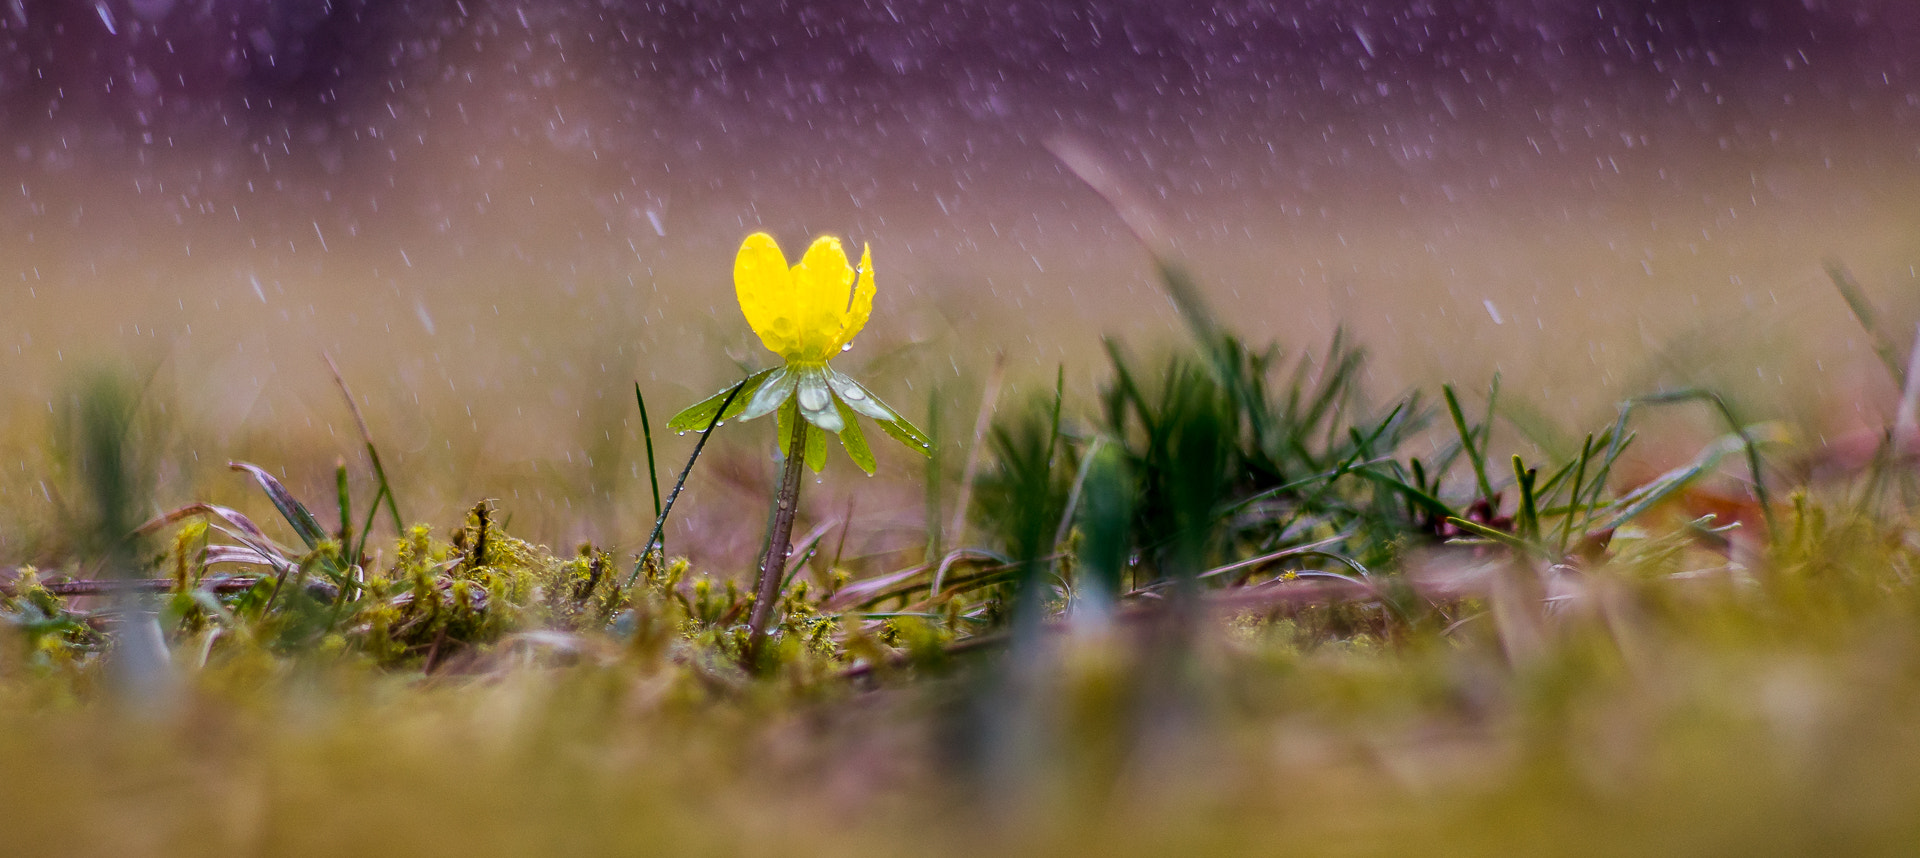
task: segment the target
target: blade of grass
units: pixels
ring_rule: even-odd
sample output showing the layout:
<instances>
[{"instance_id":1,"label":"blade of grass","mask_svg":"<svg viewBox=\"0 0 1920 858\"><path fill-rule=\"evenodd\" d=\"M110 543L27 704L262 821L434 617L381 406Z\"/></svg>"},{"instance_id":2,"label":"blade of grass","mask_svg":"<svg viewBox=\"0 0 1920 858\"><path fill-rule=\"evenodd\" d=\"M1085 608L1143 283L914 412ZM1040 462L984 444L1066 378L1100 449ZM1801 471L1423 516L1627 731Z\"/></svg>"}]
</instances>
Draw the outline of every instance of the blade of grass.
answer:
<instances>
[{"instance_id":1,"label":"blade of grass","mask_svg":"<svg viewBox=\"0 0 1920 858\"><path fill-rule=\"evenodd\" d=\"M1105 439L1096 437L1089 446L1081 461L1071 485L1059 524L1056 530L1053 542L1057 546L1066 540L1094 459L1103 447Z\"/></svg>"},{"instance_id":2,"label":"blade of grass","mask_svg":"<svg viewBox=\"0 0 1920 858\"><path fill-rule=\"evenodd\" d=\"M383 485L378 487L373 503L368 508L365 520L359 532L359 536L348 562L358 565L365 556L365 547L371 532L371 522L377 514L381 502L387 495L387 487ZM398 538L405 539L403 534Z\"/></svg>"},{"instance_id":3,"label":"blade of grass","mask_svg":"<svg viewBox=\"0 0 1920 858\"><path fill-rule=\"evenodd\" d=\"M1877 309L1850 273L1835 260L1829 259L1825 265L1829 278L1870 340L1871 347L1889 374L1896 388L1905 389L1908 375L1898 357L1896 346L1879 327Z\"/></svg>"},{"instance_id":4,"label":"blade of grass","mask_svg":"<svg viewBox=\"0 0 1920 858\"><path fill-rule=\"evenodd\" d=\"M349 489L346 467L343 459L336 459L336 484L337 506L339 514L339 528L336 539L344 546L351 541L351 497Z\"/></svg>"},{"instance_id":5,"label":"blade of grass","mask_svg":"<svg viewBox=\"0 0 1920 858\"><path fill-rule=\"evenodd\" d=\"M1130 366L1120 352L1118 342L1110 337L1102 341L1116 375L1116 386L1121 394L1121 398L1132 405L1134 412L1141 421L1144 433L1150 438L1158 437L1158 428L1153 412L1148 406ZM1118 437L1126 437L1124 419L1124 413L1111 415L1112 429Z\"/></svg>"},{"instance_id":6,"label":"blade of grass","mask_svg":"<svg viewBox=\"0 0 1920 858\"><path fill-rule=\"evenodd\" d=\"M1202 298L1196 284L1183 266L1177 263L1170 244L1151 207L1124 182L1110 164L1079 139L1062 135L1044 141L1048 151L1109 205L1153 261L1165 290L1198 341L1216 361L1220 357L1217 348L1221 341L1219 326Z\"/></svg>"},{"instance_id":7,"label":"blade of grass","mask_svg":"<svg viewBox=\"0 0 1920 858\"><path fill-rule=\"evenodd\" d=\"M926 456L923 501L923 522L926 546L923 552L923 560L931 564L944 550L944 536L941 524L944 519L942 504L945 486L945 472L941 455ZM944 433L941 409L941 385L935 384L928 391L928 435L938 450Z\"/></svg>"},{"instance_id":8,"label":"blade of grass","mask_svg":"<svg viewBox=\"0 0 1920 858\"><path fill-rule=\"evenodd\" d=\"M1457 516L1448 518L1447 522L1463 531L1539 558L1542 554L1538 546L1512 534Z\"/></svg>"},{"instance_id":9,"label":"blade of grass","mask_svg":"<svg viewBox=\"0 0 1920 858\"><path fill-rule=\"evenodd\" d=\"M405 532L403 517L397 506L397 499L367 424L359 407L337 366L329 354L323 351L322 356L345 399L363 442L370 464L380 488L385 496L388 509L391 514L396 537L403 536Z\"/></svg>"},{"instance_id":10,"label":"blade of grass","mask_svg":"<svg viewBox=\"0 0 1920 858\"><path fill-rule=\"evenodd\" d=\"M653 505L658 519L662 510L662 505L659 485L655 450L650 428L650 421L640 386L636 380L634 389L641 419L646 452Z\"/></svg>"},{"instance_id":11,"label":"blade of grass","mask_svg":"<svg viewBox=\"0 0 1920 858\"><path fill-rule=\"evenodd\" d=\"M1441 518L1450 518L1457 517L1458 513L1435 495L1426 490L1379 472L1371 467L1360 467L1350 472L1400 493L1412 503Z\"/></svg>"},{"instance_id":12,"label":"blade of grass","mask_svg":"<svg viewBox=\"0 0 1920 858\"><path fill-rule=\"evenodd\" d=\"M659 513L653 528L633 569L625 586L631 589L648 557L652 554L660 540L665 523L693 467L728 407L746 386L748 381L744 380L735 386L712 416L706 428L701 435Z\"/></svg>"},{"instance_id":13,"label":"blade of grass","mask_svg":"<svg viewBox=\"0 0 1920 858\"><path fill-rule=\"evenodd\" d=\"M1457 395L1451 384L1444 384L1442 388L1444 399L1464 451L1474 472L1480 497L1491 504L1493 493L1486 471L1484 459L1475 442L1477 432L1468 426Z\"/></svg>"},{"instance_id":14,"label":"blade of grass","mask_svg":"<svg viewBox=\"0 0 1920 858\"><path fill-rule=\"evenodd\" d=\"M1707 402L1739 440L1744 451L1753 487L1754 496L1770 533L1776 532L1769 494L1765 482L1757 445L1746 425L1739 420L1723 397L1710 390L1692 388L1660 393L1638 398L1636 402L1657 405L1694 401Z\"/></svg>"},{"instance_id":15,"label":"blade of grass","mask_svg":"<svg viewBox=\"0 0 1920 858\"><path fill-rule=\"evenodd\" d=\"M1920 430L1920 327L1917 327L1915 340L1910 350L1905 380L1905 384L1897 410L1893 434L1890 442L1894 459L1899 460L1905 456L1916 432Z\"/></svg>"},{"instance_id":16,"label":"blade of grass","mask_svg":"<svg viewBox=\"0 0 1920 858\"><path fill-rule=\"evenodd\" d=\"M1600 530L1611 530L1639 516L1699 477L1716 465L1725 452L1724 445L1717 444L1712 446L1693 462L1670 471L1621 498L1615 505L1622 508L1610 517Z\"/></svg>"},{"instance_id":17,"label":"blade of grass","mask_svg":"<svg viewBox=\"0 0 1920 858\"><path fill-rule=\"evenodd\" d=\"M243 462L229 462L230 469L249 473L263 489L276 508L294 529L297 535L309 550L315 549L328 537L310 511L302 504L273 476L258 466Z\"/></svg>"},{"instance_id":18,"label":"blade of grass","mask_svg":"<svg viewBox=\"0 0 1920 858\"><path fill-rule=\"evenodd\" d=\"M1595 440L1593 434L1587 434L1577 461L1575 473L1569 494L1570 501L1564 519L1557 547L1557 553L1564 556L1570 543L1575 520L1581 510L1580 500L1584 487L1584 482L1593 451Z\"/></svg>"},{"instance_id":19,"label":"blade of grass","mask_svg":"<svg viewBox=\"0 0 1920 858\"><path fill-rule=\"evenodd\" d=\"M985 440L991 427L1000 389L1004 381L1006 368L1006 357L1004 351L996 354L994 366L983 389L981 403L977 413L967 458L963 468L953 519L948 529L946 543L957 546L965 541L968 516L974 484L978 477L986 446ZM936 572L933 591L938 592L943 569Z\"/></svg>"},{"instance_id":20,"label":"blade of grass","mask_svg":"<svg viewBox=\"0 0 1920 858\"><path fill-rule=\"evenodd\" d=\"M1496 410L1496 404L1498 400L1501 386L1501 375L1496 372L1490 381L1487 402L1482 422L1479 427L1480 436L1477 443L1480 453L1484 457L1490 449L1491 438Z\"/></svg>"},{"instance_id":21,"label":"blade of grass","mask_svg":"<svg viewBox=\"0 0 1920 858\"><path fill-rule=\"evenodd\" d=\"M1538 477L1537 469L1527 468L1519 455L1515 454L1512 458L1512 465L1520 495L1514 531L1523 538L1533 542L1538 540L1538 512L1535 495L1535 483Z\"/></svg>"}]
</instances>

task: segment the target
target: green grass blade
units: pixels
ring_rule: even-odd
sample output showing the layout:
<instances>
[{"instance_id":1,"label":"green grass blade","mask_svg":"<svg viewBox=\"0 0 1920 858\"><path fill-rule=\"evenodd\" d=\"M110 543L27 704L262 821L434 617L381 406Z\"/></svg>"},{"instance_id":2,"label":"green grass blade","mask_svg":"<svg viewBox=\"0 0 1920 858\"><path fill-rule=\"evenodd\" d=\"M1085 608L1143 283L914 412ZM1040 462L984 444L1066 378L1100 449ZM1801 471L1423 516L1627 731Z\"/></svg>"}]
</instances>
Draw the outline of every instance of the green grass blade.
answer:
<instances>
[{"instance_id":1,"label":"green grass blade","mask_svg":"<svg viewBox=\"0 0 1920 858\"><path fill-rule=\"evenodd\" d=\"M1491 503L1494 495L1487 475L1484 458L1475 441L1477 432L1468 426L1457 395L1451 384L1442 385L1443 395L1463 450L1469 461L1475 475L1477 486L1481 498Z\"/></svg>"},{"instance_id":2,"label":"green grass blade","mask_svg":"<svg viewBox=\"0 0 1920 858\"><path fill-rule=\"evenodd\" d=\"M351 500L346 467L343 460L336 463L336 485L337 507L339 514L339 527L336 538L343 546L349 543L352 535L351 522Z\"/></svg>"},{"instance_id":3,"label":"green grass blade","mask_svg":"<svg viewBox=\"0 0 1920 858\"><path fill-rule=\"evenodd\" d=\"M1436 496L1425 489L1367 467L1352 470L1354 474L1399 493L1408 499L1408 501L1433 515L1444 518L1457 517L1457 512Z\"/></svg>"},{"instance_id":4,"label":"green grass blade","mask_svg":"<svg viewBox=\"0 0 1920 858\"><path fill-rule=\"evenodd\" d=\"M1873 351L1889 374L1896 388L1904 390L1908 384L1906 370L1899 357L1896 344L1888 338L1878 325L1878 312L1864 291L1845 268L1836 261L1828 260L1825 265L1829 278L1868 337Z\"/></svg>"},{"instance_id":5,"label":"green grass blade","mask_svg":"<svg viewBox=\"0 0 1920 858\"><path fill-rule=\"evenodd\" d=\"M329 354L323 352L322 356L345 399L360 435L378 486L376 497L384 495L397 538L405 533L403 517L397 505L397 500L382 460L367 424L357 402L346 383L343 376Z\"/></svg>"},{"instance_id":6,"label":"green grass blade","mask_svg":"<svg viewBox=\"0 0 1920 858\"><path fill-rule=\"evenodd\" d=\"M1519 493L1519 499L1515 525L1515 533L1529 542L1537 542L1539 535L1539 513L1536 503L1535 486L1538 476L1538 469L1526 468L1520 455L1514 454L1511 461Z\"/></svg>"},{"instance_id":7,"label":"green grass blade","mask_svg":"<svg viewBox=\"0 0 1920 858\"><path fill-rule=\"evenodd\" d=\"M1738 419L1725 399L1715 392L1703 389L1692 388L1655 394L1639 398L1636 402L1657 405L1691 402L1703 402L1709 405L1738 439L1746 460L1755 498L1770 533L1776 532L1770 496L1765 480L1757 443L1746 424Z\"/></svg>"},{"instance_id":8,"label":"green grass blade","mask_svg":"<svg viewBox=\"0 0 1920 858\"><path fill-rule=\"evenodd\" d=\"M646 559L660 544L665 523L684 487L687 478L722 417L742 394L753 377L749 377L736 384L713 410L705 428L701 430L700 437L696 444L658 516L653 528L629 577L625 586L631 589L645 563Z\"/></svg>"},{"instance_id":9,"label":"green grass blade","mask_svg":"<svg viewBox=\"0 0 1920 858\"><path fill-rule=\"evenodd\" d=\"M658 477L657 464L649 417L640 386L636 380L634 389L641 419L653 504L657 519L661 511L662 505Z\"/></svg>"},{"instance_id":10,"label":"green grass blade","mask_svg":"<svg viewBox=\"0 0 1920 858\"><path fill-rule=\"evenodd\" d=\"M1566 511L1557 547L1557 553L1564 556L1571 541L1574 523L1582 508L1580 500L1584 489L1584 482L1594 449L1595 437L1588 433L1576 462L1576 466L1569 493L1569 504Z\"/></svg>"},{"instance_id":11,"label":"green grass blade","mask_svg":"<svg viewBox=\"0 0 1920 858\"><path fill-rule=\"evenodd\" d=\"M250 473L283 517L287 520L308 550L313 550L328 538L326 534L310 511L302 504L273 476L258 466L243 462L229 462L230 469Z\"/></svg>"}]
</instances>

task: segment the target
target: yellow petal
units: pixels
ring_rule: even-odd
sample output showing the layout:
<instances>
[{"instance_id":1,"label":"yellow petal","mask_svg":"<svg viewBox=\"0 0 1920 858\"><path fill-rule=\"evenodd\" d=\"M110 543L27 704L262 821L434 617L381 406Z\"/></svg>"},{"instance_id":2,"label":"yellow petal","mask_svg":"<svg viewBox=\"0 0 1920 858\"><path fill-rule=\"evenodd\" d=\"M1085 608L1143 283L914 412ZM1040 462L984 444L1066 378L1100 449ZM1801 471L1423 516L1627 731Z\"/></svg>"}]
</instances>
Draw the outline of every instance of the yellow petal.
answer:
<instances>
[{"instance_id":1,"label":"yellow petal","mask_svg":"<svg viewBox=\"0 0 1920 858\"><path fill-rule=\"evenodd\" d=\"M754 233L744 240L737 255L734 273L737 298L748 323L770 350L785 356L799 347L801 321L797 306L792 274L776 241L766 233Z\"/></svg>"},{"instance_id":2,"label":"yellow petal","mask_svg":"<svg viewBox=\"0 0 1920 858\"><path fill-rule=\"evenodd\" d=\"M853 340L869 319L876 290L871 256L870 245L863 245L863 252L858 271L858 277L846 314L843 327L833 347L835 352Z\"/></svg>"},{"instance_id":3,"label":"yellow petal","mask_svg":"<svg viewBox=\"0 0 1920 858\"><path fill-rule=\"evenodd\" d=\"M831 358L844 341L840 337L845 326L855 275L837 238L825 235L815 240L800 263L792 269L793 290L800 323L795 350L785 355L791 360L822 361Z\"/></svg>"}]
</instances>

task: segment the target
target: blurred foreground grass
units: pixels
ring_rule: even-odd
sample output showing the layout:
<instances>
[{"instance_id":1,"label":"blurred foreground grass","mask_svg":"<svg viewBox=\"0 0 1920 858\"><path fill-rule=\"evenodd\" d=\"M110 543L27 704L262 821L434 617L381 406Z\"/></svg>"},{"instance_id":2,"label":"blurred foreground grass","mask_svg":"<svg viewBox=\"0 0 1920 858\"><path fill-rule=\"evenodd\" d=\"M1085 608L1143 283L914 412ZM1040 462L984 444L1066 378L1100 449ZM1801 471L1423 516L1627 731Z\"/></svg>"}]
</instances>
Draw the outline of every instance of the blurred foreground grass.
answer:
<instances>
[{"instance_id":1,"label":"blurred foreground grass","mask_svg":"<svg viewBox=\"0 0 1920 858\"><path fill-rule=\"evenodd\" d=\"M1496 454L1499 389L1371 403L1359 383L1365 355L1339 337L1320 355L1248 347L1206 309L1176 264L1160 266L1192 341L1151 361L1113 342L1096 400L1069 402L1064 385L997 413L957 486L931 467L923 555L845 553L845 522L822 520L798 540L769 648L747 649L751 597L728 572L653 553L621 557L590 545L561 552L514 538L509 505L480 501L457 526L385 531L399 486L342 463L331 503L297 497L268 469L241 465L233 478L268 500L277 524L211 502L179 507L129 534L131 510L149 507L153 419L111 374L75 385L48 450L63 517L49 568L17 567L0 585L0 800L11 854L925 854L1909 854L1920 839L1920 542L1910 461L1914 385L1898 359L1886 365L1909 402L1863 458L1806 466L1712 390L1652 390L1580 440ZM1673 470L1643 478L1620 464L1651 412L1696 411L1719 434Z\"/></svg>"}]
</instances>

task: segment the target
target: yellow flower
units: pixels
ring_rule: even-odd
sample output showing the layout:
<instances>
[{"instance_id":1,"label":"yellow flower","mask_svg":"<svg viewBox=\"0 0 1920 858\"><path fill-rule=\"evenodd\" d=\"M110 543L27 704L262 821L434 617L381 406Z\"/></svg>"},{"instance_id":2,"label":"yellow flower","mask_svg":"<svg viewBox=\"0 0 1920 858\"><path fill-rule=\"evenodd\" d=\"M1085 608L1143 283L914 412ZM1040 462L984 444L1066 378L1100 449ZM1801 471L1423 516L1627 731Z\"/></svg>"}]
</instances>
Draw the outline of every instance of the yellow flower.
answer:
<instances>
[{"instance_id":1,"label":"yellow flower","mask_svg":"<svg viewBox=\"0 0 1920 858\"><path fill-rule=\"evenodd\" d=\"M839 239L826 235L815 240L799 264L789 268L776 240L764 233L754 233L743 242L736 259L734 274L737 296L744 315L765 346L790 362L810 363L825 362L848 345L870 317L875 291L870 248L864 246L859 270L851 267Z\"/></svg>"},{"instance_id":2,"label":"yellow flower","mask_svg":"<svg viewBox=\"0 0 1920 858\"><path fill-rule=\"evenodd\" d=\"M838 237L823 236L815 240L799 263L790 268L775 239L763 232L745 238L735 261L735 288L743 314L765 346L785 359L782 366L755 373L735 386L681 412L668 423L676 431L704 430L728 418L750 419L778 411L783 449L788 445L796 418L839 436L847 452L861 468L871 474L876 463L854 418L857 413L877 420L888 435L929 456L931 440L851 378L833 369L827 362L846 348L870 318L875 289L871 252L864 244L859 269L851 267ZM807 462L816 472L824 466L825 434L809 433L804 453Z\"/></svg>"}]
</instances>

